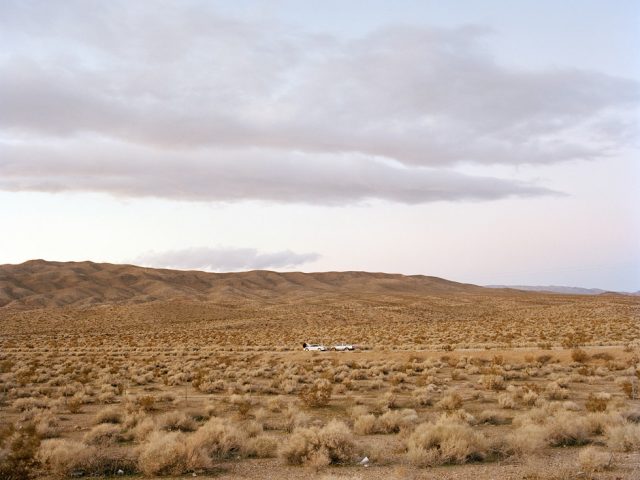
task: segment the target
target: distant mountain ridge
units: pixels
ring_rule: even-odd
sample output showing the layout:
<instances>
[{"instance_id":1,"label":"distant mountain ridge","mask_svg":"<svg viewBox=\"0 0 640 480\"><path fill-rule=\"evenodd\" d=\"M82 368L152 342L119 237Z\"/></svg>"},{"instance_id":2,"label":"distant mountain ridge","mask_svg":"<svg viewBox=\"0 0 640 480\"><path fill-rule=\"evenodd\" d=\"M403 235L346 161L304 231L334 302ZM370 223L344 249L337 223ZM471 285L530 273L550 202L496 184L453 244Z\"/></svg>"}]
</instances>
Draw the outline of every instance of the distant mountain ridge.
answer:
<instances>
[{"instance_id":1,"label":"distant mountain ridge","mask_svg":"<svg viewBox=\"0 0 640 480\"><path fill-rule=\"evenodd\" d=\"M613 293L633 295L639 295L640 292L616 292L594 288L571 287L567 286L556 286L552 285L546 286L509 285L508 285L487 285L486 288L497 288L501 289L508 288L526 291L547 292L564 294L587 295L598 295L608 293Z\"/></svg>"},{"instance_id":2,"label":"distant mountain ridge","mask_svg":"<svg viewBox=\"0 0 640 480\"><path fill-rule=\"evenodd\" d=\"M319 298L330 295L347 298L351 295L436 295L466 293L488 293L487 289L479 286L454 282L440 278L420 275L408 276L397 274L358 272L328 272L316 273L257 271L218 273L148 268L136 266L88 262L56 262L41 260L33 260L17 265L0 265L0 308L42 308L72 306L78 307L101 304L126 303L137 303L183 299L198 301L231 302L241 301L282 302Z\"/></svg>"}]
</instances>

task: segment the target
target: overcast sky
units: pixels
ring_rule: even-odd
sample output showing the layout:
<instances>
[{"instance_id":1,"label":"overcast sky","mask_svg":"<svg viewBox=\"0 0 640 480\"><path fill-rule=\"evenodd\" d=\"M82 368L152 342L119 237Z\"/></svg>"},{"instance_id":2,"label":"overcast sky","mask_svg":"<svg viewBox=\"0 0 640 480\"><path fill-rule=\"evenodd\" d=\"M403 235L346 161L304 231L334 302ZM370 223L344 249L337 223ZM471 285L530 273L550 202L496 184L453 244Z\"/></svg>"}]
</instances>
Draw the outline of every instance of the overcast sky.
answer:
<instances>
[{"instance_id":1,"label":"overcast sky","mask_svg":"<svg viewBox=\"0 0 640 480\"><path fill-rule=\"evenodd\" d=\"M257 269L317 271L360 270L434 275L479 284L558 284L621 290L640 290L640 167L638 152L640 108L640 3L633 1L348 1L173 1L7 0L0 3L0 263L17 263L34 258L102 261L218 271Z\"/></svg>"}]
</instances>

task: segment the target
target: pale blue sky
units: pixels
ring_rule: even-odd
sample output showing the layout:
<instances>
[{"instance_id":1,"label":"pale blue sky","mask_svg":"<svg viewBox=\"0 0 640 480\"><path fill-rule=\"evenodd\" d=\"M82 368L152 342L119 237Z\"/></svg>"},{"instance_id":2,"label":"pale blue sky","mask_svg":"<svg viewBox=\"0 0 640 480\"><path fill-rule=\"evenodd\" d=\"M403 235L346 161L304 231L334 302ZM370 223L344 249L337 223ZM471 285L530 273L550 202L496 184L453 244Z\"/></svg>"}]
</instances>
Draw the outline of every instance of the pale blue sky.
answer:
<instances>
[{"instance_id":1,"label":"pale blue sky","mask_svg":"<svg viewBox=\"0 0 640 480\"><path fill-rule=\"evenodd\" d=\"M621 290L640 290L640 189L638 149L640 6L637 2L377 1L154 2L12 1L0 5L0 144L0 263L17 263L33 258L141 263L146 265L220 270L258 268L311 271L360 270L434 275L479 284L557 284Z\"/></svg>"}]
</instances>

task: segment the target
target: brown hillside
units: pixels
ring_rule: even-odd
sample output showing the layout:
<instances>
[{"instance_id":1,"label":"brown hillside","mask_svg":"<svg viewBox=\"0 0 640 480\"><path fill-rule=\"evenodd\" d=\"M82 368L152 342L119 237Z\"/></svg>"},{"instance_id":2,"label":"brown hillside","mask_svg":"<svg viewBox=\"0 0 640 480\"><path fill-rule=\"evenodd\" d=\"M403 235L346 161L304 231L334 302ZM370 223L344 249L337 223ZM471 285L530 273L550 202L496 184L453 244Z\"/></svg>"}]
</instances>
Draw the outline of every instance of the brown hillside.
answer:
<instances>
[{"instance_id":1,"label":"brown hillside","mask_svg":"<svg viewBox=\"0 0 640 480\"><path fill-rule=\"evenodd\" d=\"M417 296L468 293L487 293L488 289L473 285L458 283L435 277L361 272L332 272L314 273L258 271L231 273L216 273L146 268L130 265L120 265L88 262L50 262L42 260L35 260L16 265L0 265L0 307L11 308L43 308L67 306L85 306L106 303L139 303L151 301L181 299L204 301L235 301L286 302L327 296L348 298L353 295L389 295Z\"/></svg>"}]
</instances>

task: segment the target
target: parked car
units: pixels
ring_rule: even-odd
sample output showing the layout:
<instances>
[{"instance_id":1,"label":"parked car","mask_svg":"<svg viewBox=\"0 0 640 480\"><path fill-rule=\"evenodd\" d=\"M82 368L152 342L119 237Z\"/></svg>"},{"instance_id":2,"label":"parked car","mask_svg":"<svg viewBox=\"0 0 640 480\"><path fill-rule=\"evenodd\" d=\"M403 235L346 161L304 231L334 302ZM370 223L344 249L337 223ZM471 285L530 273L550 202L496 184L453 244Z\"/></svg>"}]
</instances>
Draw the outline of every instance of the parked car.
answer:
<instances>
[{"instance_id":1,"label":"parked car","mask_svg":"<svg viewBox=\"0 0 640 480\"><path fill-rule=\"evenodd\" d=\"M355 348L352 344L341 343L334 345L331 350L338 351L351 351L355 349Z\"/></svg>"},{"instance_id":2,"label":"parked car","mask_svg":"<svg viewBox=\"0 0 640 480\"><path fill-rule=\"evenodd\" d=\"M327 349L324 345L318 344L309 344L305 342L304 344L303 342L303 347L304 351L326 351Z\"/></svg>"}]
</instances>

